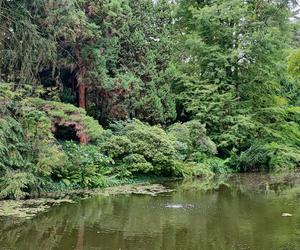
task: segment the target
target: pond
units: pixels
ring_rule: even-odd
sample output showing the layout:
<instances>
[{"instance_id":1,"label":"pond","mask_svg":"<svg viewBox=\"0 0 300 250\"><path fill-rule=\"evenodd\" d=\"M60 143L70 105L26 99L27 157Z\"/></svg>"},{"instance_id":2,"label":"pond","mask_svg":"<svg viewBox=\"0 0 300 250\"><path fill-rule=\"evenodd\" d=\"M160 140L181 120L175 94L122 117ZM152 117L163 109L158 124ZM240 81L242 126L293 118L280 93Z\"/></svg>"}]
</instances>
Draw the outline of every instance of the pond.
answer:
<instances>
[{"instance_id":1,"label":"pond","mask_svg":"<svg viewBox=\"0 0 300 250\"><path fill-rule=\"evenodd\" d=\"M119 250L148 250L164 249L168 250L211 249L253 249L257 250L270 249L300 249L300 178L299 174L283 175L251 174L242 174L229 177L220 176L209 180L193 180L167 183L163 184L175 191L154 196L148 195L129 194L104 196L100 195L79 201L73 204L65 204L52 208L48 211L33 218L20 223L11 218L1 218L0 223L0 249L40 250L55 249L66 250L71 249L80 250L84 249Z\"/></svg>"}]
</instances>

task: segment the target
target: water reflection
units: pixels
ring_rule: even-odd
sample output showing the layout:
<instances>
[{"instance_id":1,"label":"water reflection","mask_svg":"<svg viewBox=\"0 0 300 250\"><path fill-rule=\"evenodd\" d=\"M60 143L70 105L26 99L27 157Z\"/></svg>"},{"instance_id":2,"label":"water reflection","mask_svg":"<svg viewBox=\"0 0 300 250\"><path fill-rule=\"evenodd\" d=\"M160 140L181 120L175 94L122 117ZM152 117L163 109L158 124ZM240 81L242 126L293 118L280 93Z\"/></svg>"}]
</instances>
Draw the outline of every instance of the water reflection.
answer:
<instances>
[{"instance_id":1,"label":"water reflection","mask_svg":"<svg viewBox=\"0 0 300 250\"><path fill-rule=\"evenodd\" d=\"M128 249L132 250L151 249L245 249L300 249L300 209L299 205L300 183L300 178L297 174L289 175L276 175L249 174L227 177L222 176L209 180L200 180L177 182L165 184L175 188L176 192L156 196L120 195L107 197L101 196L81 201L76 204L68 204L52 209L48 212L22 224L16 224L10 220L1 220L0 225L0 249L45 249L79 249ZM292 213L292 217L280 217L283 212Z\"/></svg>"}]
</instances>

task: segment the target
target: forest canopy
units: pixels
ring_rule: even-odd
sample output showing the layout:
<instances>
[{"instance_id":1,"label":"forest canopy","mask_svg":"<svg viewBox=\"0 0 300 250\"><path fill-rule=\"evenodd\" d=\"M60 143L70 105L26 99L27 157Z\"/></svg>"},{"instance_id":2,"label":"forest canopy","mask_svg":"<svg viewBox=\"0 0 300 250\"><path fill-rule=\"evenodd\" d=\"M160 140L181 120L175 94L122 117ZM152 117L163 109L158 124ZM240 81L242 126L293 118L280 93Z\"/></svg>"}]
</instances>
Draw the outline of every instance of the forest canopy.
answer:
<instances>
[{"instance_id":1,"label":"forest canopy","mask_svg":"<svg viewBox=\"0 0 300 250\"><path fill-rule=\"evenodd\" d=\"M300 52L298 10L297 1L279 0L180 0L176 1L160 0L55 0L0 0L0 197L21 198L47 191L83 188L92 188L118 184L143 176L183 177L194 176L207 176L217 173L253 171L281 171L295 169L300 164Z\"/></svg>"}]
</instances>

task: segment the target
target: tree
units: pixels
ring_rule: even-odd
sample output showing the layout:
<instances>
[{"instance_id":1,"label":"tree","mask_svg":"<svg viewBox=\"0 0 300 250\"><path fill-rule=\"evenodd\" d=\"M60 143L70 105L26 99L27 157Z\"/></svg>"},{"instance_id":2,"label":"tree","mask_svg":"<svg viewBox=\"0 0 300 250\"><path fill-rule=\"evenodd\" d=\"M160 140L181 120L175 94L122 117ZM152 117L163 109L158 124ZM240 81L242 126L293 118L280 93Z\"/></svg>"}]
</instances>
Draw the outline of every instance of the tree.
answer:
<instances>
[{"instance_id":1,"label":"tree","mask_svg":"<svg viewBox=\"0 0 300 250\"><path fill-rule=\"evenodd\" d=\"M219 0L215 1L191 1L181 1L178 10L178 26L181 31L181 37L183 44L179 76L175 81L177 88L182 91L179 95L179 100L184 107L190 118L195 118L206 124L209 134L218 144L220 154L224 157L241 152L251 146L254 139L262 140L268 136L273 137L263 129L268 127L274 132L274 117L284 123L288 121L282 116L289 104L285 87L289 81L286 72L285 51L289 46L291 34L289 18L290 14L288 1L242 1L238 0L230 1Z\"/></svg>"},{"instance_id":2,"label":"tree","mask_svg":"<svg viewBox=\"0 0 300 250\"><path fill-rule=\"evenodd\" d=\"M46 65L51 65L52 61L55 57L55 46L49 34L41 33L35 19L39 14L41 10L48 7L36 0L34 1L0 1L0 80L11 81L22 84L29 83L36 85L39 83L38 74L41 69Z\"/></svg>"}]
</instances>

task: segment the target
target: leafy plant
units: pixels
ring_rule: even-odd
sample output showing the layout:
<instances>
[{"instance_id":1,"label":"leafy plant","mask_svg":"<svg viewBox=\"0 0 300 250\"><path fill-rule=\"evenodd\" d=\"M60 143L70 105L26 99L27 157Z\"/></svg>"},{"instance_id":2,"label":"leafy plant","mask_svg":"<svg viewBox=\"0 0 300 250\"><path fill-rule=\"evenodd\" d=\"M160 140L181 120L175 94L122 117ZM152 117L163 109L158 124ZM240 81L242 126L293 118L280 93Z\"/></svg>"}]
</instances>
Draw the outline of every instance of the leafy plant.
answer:
<instances>
[{"instance_id":1,"label":"leafy plant","mask_svg":"<svg viewBox=\"0 0 300 250\"><path fill-rule=\"evenodd\" d=\"M101 187L106 186L107 180L106 174L107 175L111 173L109 165L111 163L111 159L105 156L100 152L98 147L93 145L81 145L71 141L63 143L63 149L68 159L65 163L64 167L55 171L54 176L58 179L62 181L67 185L70 185L74 187L89 188Z\"/></svg>"}]
</instances>

